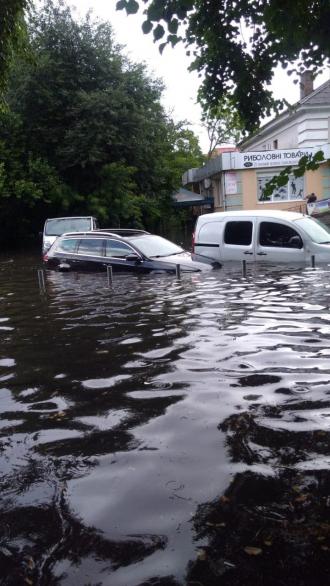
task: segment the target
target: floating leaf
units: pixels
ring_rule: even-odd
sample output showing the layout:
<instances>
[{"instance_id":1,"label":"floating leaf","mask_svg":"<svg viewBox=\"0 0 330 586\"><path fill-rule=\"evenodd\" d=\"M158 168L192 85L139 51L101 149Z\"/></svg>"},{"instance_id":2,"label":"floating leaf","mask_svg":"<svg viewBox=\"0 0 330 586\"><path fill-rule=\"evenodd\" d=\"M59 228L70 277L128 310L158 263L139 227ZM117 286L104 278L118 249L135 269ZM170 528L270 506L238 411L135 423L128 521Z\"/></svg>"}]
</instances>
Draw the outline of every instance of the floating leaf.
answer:
<instances>
[{"instance_id":1,"label":"floating leaf","mask_svg":"<svg viewBox=\"0 0 330 586\"><path fill-rule=\"evenodd\" d=\"M205 550L201 550L199 551L197 556L198 560L203 561L207 559L207 554Z\"/></svg>"},{"instance_id":2,"label":"floating leaf","mask_svg":"<svg viewBox=\"0 0 330 586\"><path fill-rule=\"evenodd\" d=\"M219 500L221 501L219 502L225 503L229 503L230 501L230 500L227 496L223 495L222 495Z\"/></svg>"},{"instance_id":3,"label":"floating leaf","mask_svg":"<svg viewBox=\"0 0 330 586\"><path fill-rule=\"evenodd\" d=\"M245 553L246 553L249 555L256 556L261 554L262 553L262 549L257 547L248 546L244 548Z\"/></svg>"}]
</instances>

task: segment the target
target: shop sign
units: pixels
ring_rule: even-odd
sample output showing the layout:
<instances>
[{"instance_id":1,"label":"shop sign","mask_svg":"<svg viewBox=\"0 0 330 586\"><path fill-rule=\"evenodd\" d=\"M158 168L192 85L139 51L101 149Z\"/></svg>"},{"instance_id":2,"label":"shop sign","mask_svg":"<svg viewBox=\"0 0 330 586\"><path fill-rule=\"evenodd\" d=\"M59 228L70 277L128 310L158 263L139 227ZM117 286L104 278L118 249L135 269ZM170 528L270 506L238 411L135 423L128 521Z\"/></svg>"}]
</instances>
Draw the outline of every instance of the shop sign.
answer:
<instances>
[{"instance_id":1,"label":"shop sign","mask_svg":"<svg viewBox=\"0 0 330 586\"><path fill-rule=\"evenodd\" d=\"M222 154L223 160L223 169L236 169L263 168L280 166L297 165L303 156L310 156L321 150L323 151L326 159L328 152L328 145L322 145L322 147L317 147L296 149L247 152L239 153L238 152L226 153Z\"/></svg>"}]
</instances>

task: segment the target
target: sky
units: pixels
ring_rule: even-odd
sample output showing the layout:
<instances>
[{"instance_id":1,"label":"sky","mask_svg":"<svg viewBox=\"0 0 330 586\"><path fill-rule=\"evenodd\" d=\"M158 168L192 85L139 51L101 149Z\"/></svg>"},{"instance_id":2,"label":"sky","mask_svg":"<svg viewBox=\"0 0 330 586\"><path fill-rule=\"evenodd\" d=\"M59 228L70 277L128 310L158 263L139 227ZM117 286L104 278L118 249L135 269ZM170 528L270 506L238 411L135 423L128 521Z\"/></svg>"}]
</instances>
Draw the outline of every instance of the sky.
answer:
<instances>
[{"instance_id":1,"label":"sky","mask_svg":"<svg viewBox=\"0 0 330 586\"><path fill-rule=\"evenodd\" d=\"M138 14L127 16L125 11L116 11L117 0L67 0L70 5L76 7L77 15L85 15L88 10L92 9L94 15L111 23L117 43L125 46L124 51L133 62L145 62L148 72L152 75L163 80L166 88L163 95L162 103L175 121L187 120L191 123L190 127L198 137L203 152L207 152L209 145L207 134L201 123L201 109L197 103L197 93L199 85L199 80L196 73L187 71L191 60L186 56L183 45L179 44L174 48L167 46L161 56L159 52L158 45L153 42L152 34L145 35L140 28L144 19L142 12ZM299 100L299 84L295 85L282 69L278 68L271 87L275 97L280 99L284 98L292 104ZM329 78L329 73L325 72L314 83L314 88L318 86Z\"/></svg>"}]
</instances>

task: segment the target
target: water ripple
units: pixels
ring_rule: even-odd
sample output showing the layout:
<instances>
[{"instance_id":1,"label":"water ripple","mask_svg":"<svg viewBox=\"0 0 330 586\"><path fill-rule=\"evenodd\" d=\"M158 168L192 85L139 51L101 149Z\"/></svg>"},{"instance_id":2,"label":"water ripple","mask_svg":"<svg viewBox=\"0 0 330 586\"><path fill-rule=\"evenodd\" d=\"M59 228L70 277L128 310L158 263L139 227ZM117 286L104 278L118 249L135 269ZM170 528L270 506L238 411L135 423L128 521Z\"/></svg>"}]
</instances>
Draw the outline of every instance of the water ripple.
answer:
<instances>
[{"instance_id":1,"label":"water ripple","mask_svg":"<svg viewBox=\"0 0 330 586\"><path fill-rule=\"evenodd\" d=\"M173 586L196 583L216 584L231 571L232 583L259 584L255 577L260 575L245 551L247 545L263 552L275 539L289 577L309 563L322 583L319 567L327 567L322 557L327 537L322 522L329 480L330 368L329 358L330 310L330 270L323 268L249 266L246 279L234 264L208 275L184 275L181 280L168 276L115 274L113 289L109 289L105 274L46 273L46 293L39 292L36 272L39 260L25 255L0 261L1 312L0 389L0 450L2 495L0 560L6 583L92 583L132 586L155 584ZM292 543L298 544L297 530L304 506L308 508L310 522L305 527L304 539L315 557L300 558ZM287 529L288 540L278 528L282 521ZM265 576L269 576L266 556L262 560ZM289 579L278 573L278 584Z\"/></svg>"}]
</instances>

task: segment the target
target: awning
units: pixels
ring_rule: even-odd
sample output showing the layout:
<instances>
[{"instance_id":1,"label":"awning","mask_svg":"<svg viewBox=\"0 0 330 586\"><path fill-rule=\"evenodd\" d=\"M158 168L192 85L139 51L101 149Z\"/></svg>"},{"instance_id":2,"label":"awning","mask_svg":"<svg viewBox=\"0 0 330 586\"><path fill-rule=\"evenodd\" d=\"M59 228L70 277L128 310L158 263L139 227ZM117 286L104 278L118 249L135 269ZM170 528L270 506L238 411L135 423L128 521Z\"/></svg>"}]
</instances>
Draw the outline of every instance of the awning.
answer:
<instances>
[{"instance_id":1,"label":"awning","mask_svg":"<svg viewBox=\"0 0 330 586\"><path fill-rule=\"evenodd\" d=\"M201 206L213 204L213 197L200 195L183 188L180 188L176 193L172 195L174 207L182 207L197 206Z\"/></svg>"}]
</instances>

